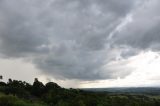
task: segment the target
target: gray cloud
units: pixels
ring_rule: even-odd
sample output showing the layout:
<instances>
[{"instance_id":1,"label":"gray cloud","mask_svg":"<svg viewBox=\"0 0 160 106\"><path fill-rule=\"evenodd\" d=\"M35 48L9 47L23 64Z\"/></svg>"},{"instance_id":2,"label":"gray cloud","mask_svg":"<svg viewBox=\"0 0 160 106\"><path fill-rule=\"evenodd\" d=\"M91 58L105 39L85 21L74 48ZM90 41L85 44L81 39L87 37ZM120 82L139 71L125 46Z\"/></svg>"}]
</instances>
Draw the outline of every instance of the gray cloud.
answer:
<instances>
[{"instance_id":1,"label":"gray cloud","mask_svg":"<svg viewBox=\"0 0 160 106\"><path fill-rule=\"evenodd\" d=\"M150 0L146 2L145 2L141 7L134 10L132 14L132 21L125 25L122 29L122 30L116 33L113 38L115 41L114 43L122 45L125 45L142 50L159 50L160 48L160 20L159 5L160 1L156 0Z\"/></svg>"},{"instance_id":2,"label":"gray cloud","mask_svg":"<svg viewBox=\"0 0 160 106\"><path fill-rule=\"evenodd\" d=\"M26 0L15 0L13 1L1 0L0 7L0 53L4 56L10 58L30 58L35 65L42 70L45 74L51 74L55 77L59 79L69 79L92 80L114 78L124 76L126 72L121 71L109 71L109 69L103 67L108 63L119 55L119 53L117 53L118 49L110 47L110 41L107 40L108 36L110 35L126 16L128 14L135 8L137 1L129 0L119 1L115 0L54 0L47 1L41 0L28 1ZM120 43L122 38L121 37L114 41Z\"/></svg>"}]
</instances>

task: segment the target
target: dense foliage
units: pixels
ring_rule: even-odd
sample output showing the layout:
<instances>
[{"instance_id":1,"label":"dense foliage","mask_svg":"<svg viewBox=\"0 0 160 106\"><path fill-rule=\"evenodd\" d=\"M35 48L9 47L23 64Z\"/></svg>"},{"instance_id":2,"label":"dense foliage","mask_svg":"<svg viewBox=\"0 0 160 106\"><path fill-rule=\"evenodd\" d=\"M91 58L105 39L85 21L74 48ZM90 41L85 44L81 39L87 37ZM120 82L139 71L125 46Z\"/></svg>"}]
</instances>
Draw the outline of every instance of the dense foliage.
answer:
<instances>
[{"instance_id":1,"label":"dense foliage","mask_svg":"<svg viewBox=\"0 0 160 106\"><path fill-rule=\"evenodd\" d=\"M1 91L0 98L0 106L160 106L160 100L159 96L153 97L144 95L140 95L118 94L111 94L103 92L94 92L84 91L77 89L68 89L62 88L57 84L53 82L49 82L45 85L36 78L32 86L30 83L9 79L8 83L0 82L0 93Z\"/></svg>"}]
</instances>

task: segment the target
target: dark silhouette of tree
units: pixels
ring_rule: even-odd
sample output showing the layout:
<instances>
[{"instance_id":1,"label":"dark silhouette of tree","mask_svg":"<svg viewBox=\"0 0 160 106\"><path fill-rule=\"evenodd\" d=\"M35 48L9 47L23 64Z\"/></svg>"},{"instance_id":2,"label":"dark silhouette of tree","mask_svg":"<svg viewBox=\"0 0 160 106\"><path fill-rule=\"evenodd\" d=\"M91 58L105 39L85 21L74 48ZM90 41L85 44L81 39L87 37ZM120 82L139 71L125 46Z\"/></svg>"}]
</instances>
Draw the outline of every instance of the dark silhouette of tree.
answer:
<instances>
[{"instance_id":1,"label":"dark silhouette of tree","mask_svg":"<svg viewBox=\"0 0 160 106\"><path fill-rule=\"evenodd\" d=\"M45 90L48 91L61 88L59 85L53 82L48 82L45 86Z\"/></svg>"},{"instance_id":2,"label":"dark silhouette of tree","mask_svg":"<svg viewBox=\"0 0 160 106\"><path fill-rule=\"evenodd\" d=\"M12 79L8 79L8 84L11 83L12 83Z\"/></svg>"},{"instance_id":3,"label":"dark silhouette of tree","mask_svg":"<svg viewBox=\"0 0 160 106\"><path fill-rule=\"evenodd\" d=\"M21 81L9 79L6 87L5 92L6 94L10 94L23 98L28 98L29 94L29 93L26 89L26 83Z\"/></svg>"},{"instance_id":4,"label":"dark silhouette of tree","mask_svg":"<svg viewBox=\"0 0 160 106\"><path fill-rule=\"evenodd\" d=\"M44 92L44 86L42 82L38 81L38 78L35 78L32 88L32 94L36 96L41 96Z\"/></svg>"},{"instance_id":5,"label":"dark silhouette of tree","mask_svg":"<svg viewBox=\"0 0 160 106\"><path fill-rule=\"evenodd\" d=\"M4 82L0 82L0 86L5 86L8 85Z\"/></svg>"}]
</instances>

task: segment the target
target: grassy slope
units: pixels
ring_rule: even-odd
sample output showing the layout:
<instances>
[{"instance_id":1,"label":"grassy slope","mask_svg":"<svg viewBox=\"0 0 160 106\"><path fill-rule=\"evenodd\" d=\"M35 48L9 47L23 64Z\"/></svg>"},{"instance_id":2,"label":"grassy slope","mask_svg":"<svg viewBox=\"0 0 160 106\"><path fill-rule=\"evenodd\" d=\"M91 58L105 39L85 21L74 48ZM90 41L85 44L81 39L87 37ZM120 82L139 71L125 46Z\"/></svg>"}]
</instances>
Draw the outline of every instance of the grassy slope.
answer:
<instances>
[{"instance_id":1,"label":"grassy slope","mask_svg":"<svg viewBox=\"0 0 160 106\"><path fill-rule=\"evenodd\" d=\"M37 101L31 102L33 101L24 100L12 95L6 95L2 93L0 93L0 106L48 106L44 104Z\"/></svg>"}]
</instances>

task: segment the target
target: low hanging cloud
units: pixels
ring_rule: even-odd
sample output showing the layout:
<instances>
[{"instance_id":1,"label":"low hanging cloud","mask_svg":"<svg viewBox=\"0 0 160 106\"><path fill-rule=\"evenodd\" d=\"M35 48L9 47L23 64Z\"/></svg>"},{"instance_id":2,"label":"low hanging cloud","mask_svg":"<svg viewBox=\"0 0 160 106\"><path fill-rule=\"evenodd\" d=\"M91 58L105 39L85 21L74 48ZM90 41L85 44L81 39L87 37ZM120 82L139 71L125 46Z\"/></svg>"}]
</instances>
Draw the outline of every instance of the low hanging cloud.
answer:
<instances>
[{"instance_id":1,"label":"low hanging cloud","mask_svg":"<svg viewBox=\"0 0 160 106\"><path fill-rule=\"evenodd\" d=\"M106 68L106 64L108 64L112 61L116 61L120 54L124 57L127 57L131 55L136 54L136 52L129 53L134 50L132 50L132 46L136 48L140 45L141 48L145 48L150 47L153 41L157 42L159 37L156 31L158 31L158 17L154 17L155 21L150 24L148 22L151 17L146 17L150 15L145 9L139 7L140 4L146 7L152 15L156 16L158 13L158 9L155 13L156 8L159 5L153 2L159 2L155 0L148 3L144 0L140 2L137 0L125 0L121 1L113 0L48 0L50 1L38 0L31 1L23 0L15 0L13 1L1 0L0 7L0 53L2 57L9 58L29 58L37 68L41 69L43 73L49 74L58 79L70 79L91 80L106 79L111 78L124 77L130 73L113 67ZM132 23L127 23L121 31L114 33L118 26L122 24L127 15L134 13L132 18L134 19ZM131 46L130 48L123 48L119 47L120 45ZM113 32L113 36L109 41L108 39ZM146 21L149 25L145 25ZM153 34L153 38L149 35ZM146 20L143 20L144 15ZM142 23L144 23L144 27L143 28ZM144 32L143 30L151 32ZM140 34L139 37L135 35ZM152 6L154 7L152 11Z\"/></svg>"}]
</instances>

